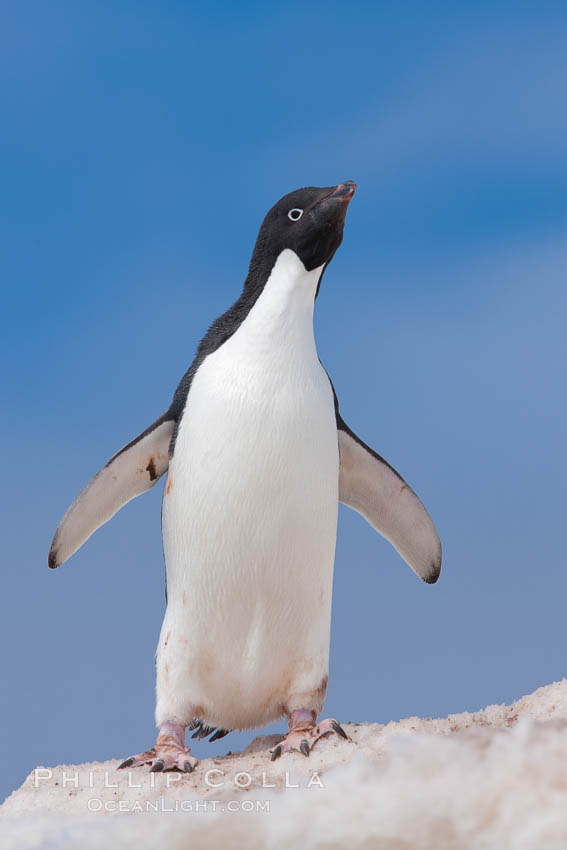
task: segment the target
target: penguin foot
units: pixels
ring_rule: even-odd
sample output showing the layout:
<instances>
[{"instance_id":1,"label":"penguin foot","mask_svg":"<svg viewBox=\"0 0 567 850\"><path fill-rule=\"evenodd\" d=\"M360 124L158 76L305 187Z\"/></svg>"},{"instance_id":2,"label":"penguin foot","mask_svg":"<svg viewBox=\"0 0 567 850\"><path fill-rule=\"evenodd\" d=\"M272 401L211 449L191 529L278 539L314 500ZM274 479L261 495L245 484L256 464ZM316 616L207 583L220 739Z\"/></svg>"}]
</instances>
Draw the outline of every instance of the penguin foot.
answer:
<instances>
[{"instance_id":1,"label":"penguin foot","mask_svg":"<svg viewBox=\"0 0 567 850\"><path fill-rule=\"evenodd\" d=\"M176 771L187 773L191 773L198 763L198 759L192 755L188 747L177 748L167 747L155 747L141 754L127 758L117 768L122 769L147 765L151 765L150 772Z\"/></svg>"},{"instance_id":2,"label":"penguin foot","mask_svg":"<svg viewBox=\"0 0 567 850\"><path fill-rule=\"evenodd\" d=\"M332 718L328 718L317 724L311 725L305 724L291 728L283 740L270 751L272 762L280 757L283 753L290 752L295 750L301 752L304 756L308 757L315 743L321 738L329 734L334 733L345 739L350 740L344 730L336 720Z\"/></svg>"},{"instance_id":3,"label":"penguin foot","mask_svg":"<svg viewBox=\"0 0 567 850\"><path fill-rule=\"evenodd\" d=\"M160 728L157 740L156 746L138 755L127 758L117 768L122 769L151 764L150 772L176 771L188 773L192 772L198 762L197 758L190 754L190 748L184 745L185 735L185 726L172 723L165 723Z\"/></svg>"}]
</instances>

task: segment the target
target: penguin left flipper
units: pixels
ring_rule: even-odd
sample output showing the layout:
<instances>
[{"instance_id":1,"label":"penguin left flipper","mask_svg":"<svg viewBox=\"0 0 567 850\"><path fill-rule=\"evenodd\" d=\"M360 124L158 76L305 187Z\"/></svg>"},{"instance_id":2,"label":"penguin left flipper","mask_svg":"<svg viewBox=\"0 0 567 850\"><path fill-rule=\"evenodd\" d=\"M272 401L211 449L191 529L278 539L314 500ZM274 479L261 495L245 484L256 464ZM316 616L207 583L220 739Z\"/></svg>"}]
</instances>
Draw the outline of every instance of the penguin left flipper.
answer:
<instances>
[{"instance_id":1,"label":"penguin left flipper","mask_svg":"<svg viewBox=\"0 0 567 850\"><path fill-rule=\"evenodd\" d=\"M53 569L65 562L99 527L105 523L124 505L132 499L153 487L166 471L169 464L169 447L176 422L168 410L147 429L113 456L84 488L75 499L59 523L50 548L48 560L49 567Z\"/></svg>"},{"instance_id":2,"label":"penguin left flipper","mask_svg":"<svg viewBox=\"0 0 567 850\"><path fill-rule=\"evenodd\" d=\"M416 494L392 466L363 442L344 422L337 411L337 423L340 458L339 500L360 513L374 529L388 539L416 574L429 584L435 583L440 576L442 555L441 542L429 514Z\"/></svg>"}]
</instances>

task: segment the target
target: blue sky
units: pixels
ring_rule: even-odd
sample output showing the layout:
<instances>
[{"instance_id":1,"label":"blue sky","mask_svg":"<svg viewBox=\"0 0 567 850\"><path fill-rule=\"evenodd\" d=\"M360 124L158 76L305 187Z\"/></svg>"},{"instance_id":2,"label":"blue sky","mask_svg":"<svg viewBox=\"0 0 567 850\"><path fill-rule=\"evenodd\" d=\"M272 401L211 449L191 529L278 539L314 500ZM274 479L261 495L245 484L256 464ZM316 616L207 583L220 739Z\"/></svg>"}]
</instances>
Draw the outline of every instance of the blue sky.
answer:
<instances>
[{"instance_id":1,"label":"blue sky","mask_svg":"<svg viewBox=\"0 0 567 850\"><path fill-rule=\"evenodd\" d=\"M55 574L47 569L47 551L55 525L75 494L109 457L164 410L207 325L238 296L261 218L281 195L299 186L354 179L359 187L348 214L344 243L326 274L315 314L319 355L333 378L346 422L406 476L435 519L444 544L444 572L437 586L424 586L360 517L342 508L336 559L330 679L325 713L345 721L386 721L409 715L441 715L513 699L565 674L565 326L567 254L567 135L565 42L567 15L563 4L461 3L261 3L23 2L2 6L0 29L2 350L4 578L1 791L8 794L36 764L70 763L126 756L149 746L154 739L153 657L164 607L160 519L161 485L126 508ZM196 746L198 757L241 748L256 732Z\"/></svg>"}]
</instances>

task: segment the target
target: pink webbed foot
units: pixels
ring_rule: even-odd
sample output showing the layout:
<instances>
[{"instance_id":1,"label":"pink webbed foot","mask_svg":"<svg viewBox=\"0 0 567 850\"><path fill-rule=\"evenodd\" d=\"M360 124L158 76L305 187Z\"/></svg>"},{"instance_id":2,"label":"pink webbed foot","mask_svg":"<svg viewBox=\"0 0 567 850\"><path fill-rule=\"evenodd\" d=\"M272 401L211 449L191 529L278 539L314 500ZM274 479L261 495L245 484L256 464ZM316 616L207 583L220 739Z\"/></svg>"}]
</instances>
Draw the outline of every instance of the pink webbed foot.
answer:
<instances>
[{"instance_id":1,"label":"pink webbed foot","mask_svg":"<svg viewBox=\"0 0 567 850\"><path fill-rule=\"evenodd\" d=\"M313 719L304 719L305 712L301 710L293 713L290 717L290 730L281 742L271 750L271 760L273 761L278 758L284 753L295 750L301 752L304 756L308 757L312 748L319 739L329 734L334 733L345 739L349 738L336 719L328 718L316 724Z\"/></svg>"},{"instance_id":2,"label":"pink webbed foot","mask_svg":"<svg viewBox=\"0 0 567 850\"><path fill-rule=\"evenodd\" d=\"M184 745L185 733L185 727L177 724L165 723L160 729L155 747L138 755L127 758L117 768L122 769L151 764L150 772L175 771L191 773L199 761L190 753L190 748Z\"/></svg>"},{"instance_id":3,"label":"pink webbed foot","mask_svg":"<svg viewBox=\"0 0 567 850\"><path fill-rule=\"evenodd\" d=\"M188 773L192 772L198 762L197 758L190 754L190 749L186 747L178 748L155 747L141 754L127 758L117 767L120 769L142 766L147 764L151 765L150 772L172 771L176 771Z\"/></svg>"}]
</instances>

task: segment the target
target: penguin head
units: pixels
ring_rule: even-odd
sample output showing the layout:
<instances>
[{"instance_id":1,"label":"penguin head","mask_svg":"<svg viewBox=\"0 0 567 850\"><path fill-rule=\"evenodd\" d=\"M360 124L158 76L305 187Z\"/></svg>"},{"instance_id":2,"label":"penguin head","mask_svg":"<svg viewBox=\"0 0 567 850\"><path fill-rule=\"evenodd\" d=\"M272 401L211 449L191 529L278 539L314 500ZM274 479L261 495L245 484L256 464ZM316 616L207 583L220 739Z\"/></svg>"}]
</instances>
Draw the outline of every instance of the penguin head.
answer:
<instances>
[{"instance_id":1,"label":"penguin head","mask_svg":"<svg viewBox=\"0 0 567 850\"><path fill-rule=\"evenodd\" d=\"M273 264L282 251L289 248L298 256L308 272L329 263L342 241L344 223L348 205L355 192L356 184L352 181L346 181L335 186L322 188L318 187L306 187L298 189L282 197L267 214L261 226L253 255L251 268L269 261Z\"/></svg>"}]
</instances>

